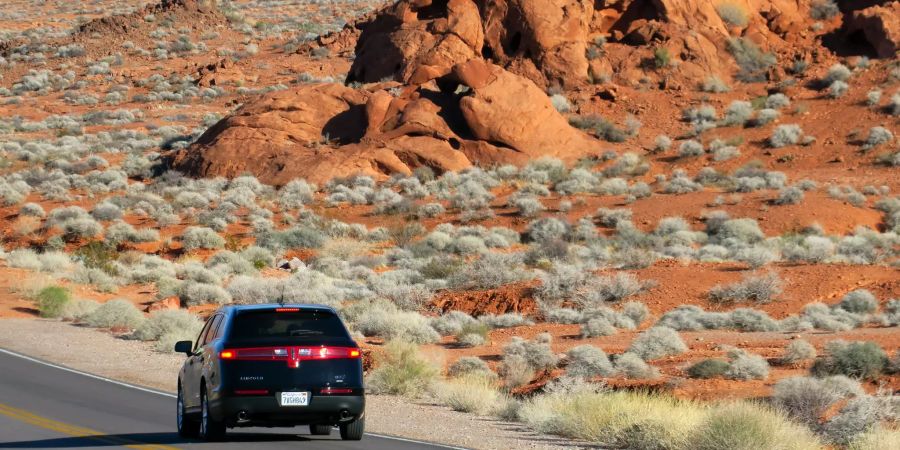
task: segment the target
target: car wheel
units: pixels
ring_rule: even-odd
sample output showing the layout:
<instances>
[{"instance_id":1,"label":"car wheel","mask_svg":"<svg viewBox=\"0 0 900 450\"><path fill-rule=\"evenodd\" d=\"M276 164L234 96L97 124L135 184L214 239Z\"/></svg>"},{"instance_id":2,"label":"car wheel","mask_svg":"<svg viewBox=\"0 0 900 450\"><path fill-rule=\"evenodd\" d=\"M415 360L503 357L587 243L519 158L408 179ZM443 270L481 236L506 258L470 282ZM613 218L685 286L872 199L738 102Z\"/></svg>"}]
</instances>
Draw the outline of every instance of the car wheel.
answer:
<instances>
[{"instance_id":1,"label":"car wheel","mask_svg":"<svg viewBox=\"0 0 900 450\"><path fill-rule=\"evenodd\" d=\"M185 412L185 408L182 388L180 382L178 385L176 411L177 428L179 436L184 437L189 437L194 438L198 436L200 426L199 422L188 417Z\"/></svg>"},{"instance_id":2,"label":"car wheel","mask_svg":"<svg viewBox=\"0 0 900 450\"><path fill-rule=\"evenodd\" d=\"M365 417L361 417L349 423L344 423L340 424L340 435L343 440L361 440L364 433L365 423Z\"/></svg>"},{"instance_id":3,"label":"car wheel","mask_svg":"<svg viewBox=\"0 0 900 450\"><path fill-rule=\"evenodd\" d=\"M322 436L327 436L331 434L332 429L332 425L320 425L314 424L309 426L311 435Z\"/></svg>"},{"instance_id":4,"label":"car wheel","mask_svg":"<svg viewBox=\"0 0 900 450\"><path fill-rule=\"evenodd\" d=\"M200 438L207 441L215 441L224 438L225 432L226 431L224 422L214 420L211 415L209 405L209 400L207 395L205 385L201 389L201 397L202 411L200 425Z\"/></svg>"}]
</instances>

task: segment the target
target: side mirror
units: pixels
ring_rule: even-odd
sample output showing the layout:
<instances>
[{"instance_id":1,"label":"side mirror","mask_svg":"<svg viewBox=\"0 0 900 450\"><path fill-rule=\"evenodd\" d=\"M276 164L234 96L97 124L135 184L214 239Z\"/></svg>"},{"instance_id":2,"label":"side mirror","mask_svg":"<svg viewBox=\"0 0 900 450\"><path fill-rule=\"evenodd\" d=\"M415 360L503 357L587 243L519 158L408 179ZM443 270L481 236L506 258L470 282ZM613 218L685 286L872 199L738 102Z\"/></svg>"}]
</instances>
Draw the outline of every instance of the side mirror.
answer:
<instances>
[{"instance_id":1,"label":"side mirror","mask_svg":"<svg viewBox=\"0 0 900 450\"><path fill-rule=\"evenodd\" d=\"M189 356L193 353L193 342L188 340L186 341L179 341L175 343L174 350L177 353L183 353Z\"/></svg>"}]
</instances>

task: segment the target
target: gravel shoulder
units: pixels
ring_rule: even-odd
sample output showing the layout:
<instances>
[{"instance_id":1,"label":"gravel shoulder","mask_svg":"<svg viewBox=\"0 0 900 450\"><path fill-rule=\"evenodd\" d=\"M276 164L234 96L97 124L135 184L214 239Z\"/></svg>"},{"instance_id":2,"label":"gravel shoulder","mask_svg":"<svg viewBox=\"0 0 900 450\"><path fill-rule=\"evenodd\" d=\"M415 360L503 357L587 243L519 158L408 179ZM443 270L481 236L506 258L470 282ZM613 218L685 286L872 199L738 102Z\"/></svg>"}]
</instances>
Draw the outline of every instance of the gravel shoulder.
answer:
<instances>
[{"instance_id":1,"label":"gravel shoulder","mask_svg":"<svg viewBox=\"0 0 900 450\"><path fill-rule=\"evenodd\" d=\"M39 319L0 319L0 347L93 374L170 392L175 390L178 371L183 360L179 355L165 354L154 351L151 345L143 342L123 339L110 334L60 321ZM545 449L550 450L580 448L582 444L557 437L537 434L526 429L518 424L456 412L444 407L394 396L370 395L367 399L368 418L367 429L375 433L478 449Z\"/></svg>"}]
</instances>

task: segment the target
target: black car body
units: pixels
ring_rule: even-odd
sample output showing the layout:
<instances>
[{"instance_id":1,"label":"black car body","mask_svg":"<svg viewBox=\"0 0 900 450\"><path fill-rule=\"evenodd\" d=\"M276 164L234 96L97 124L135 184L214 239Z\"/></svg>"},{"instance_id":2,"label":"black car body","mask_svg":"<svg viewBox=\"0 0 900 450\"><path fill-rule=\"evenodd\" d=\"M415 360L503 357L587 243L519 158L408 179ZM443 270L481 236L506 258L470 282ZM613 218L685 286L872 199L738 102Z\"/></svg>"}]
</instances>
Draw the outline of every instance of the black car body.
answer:
<instances>
[{"instance_id":1,"label":"black car body","mask_svg":"<svg viewBox=\"0 0 900 450\"><path fill-rule=\"evenodd\" d=\"M333 426L339 426L343 439L359 440L363 434L365 403L361 351L334 310L326 306L294 304L265 304L248 306L226 306L215 312L207 321L196 342L183 341L176 344L176 350L188 355L178 377L178 426L180 434L210 439L222 438L227 427L265 426L270 427L309 425L312 434L329 434Z\"/></svg>"}]
</instances>

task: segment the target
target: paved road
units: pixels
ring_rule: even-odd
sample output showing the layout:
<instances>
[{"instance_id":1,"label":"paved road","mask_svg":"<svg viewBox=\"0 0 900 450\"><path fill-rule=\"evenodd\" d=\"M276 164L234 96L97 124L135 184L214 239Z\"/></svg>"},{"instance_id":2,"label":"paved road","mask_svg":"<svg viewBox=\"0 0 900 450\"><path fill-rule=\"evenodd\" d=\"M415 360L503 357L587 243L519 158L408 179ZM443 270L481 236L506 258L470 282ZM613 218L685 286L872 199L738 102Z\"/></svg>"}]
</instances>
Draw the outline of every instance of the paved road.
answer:
<instances>
[{"instance_id":1,"label":"paved road","mask_svg":"<svg viewBox=\"0 0 900 450\"><path fill-rule=\"evenodd\" d=\"M49 366L0 351L0 449L15 448L96 448L125 447L143 449L201 448L278 448L293 447L305 449L367 449L378 450L447 449L440 445L369 435L357 442L341 441L336 430L331 437L310 436L305 426L292 429L262 429L250 428L229 430L228 441L210 444L180 438L175 431L175 401L172 395L120 384Z\"/></svg>"}]
</instances>

